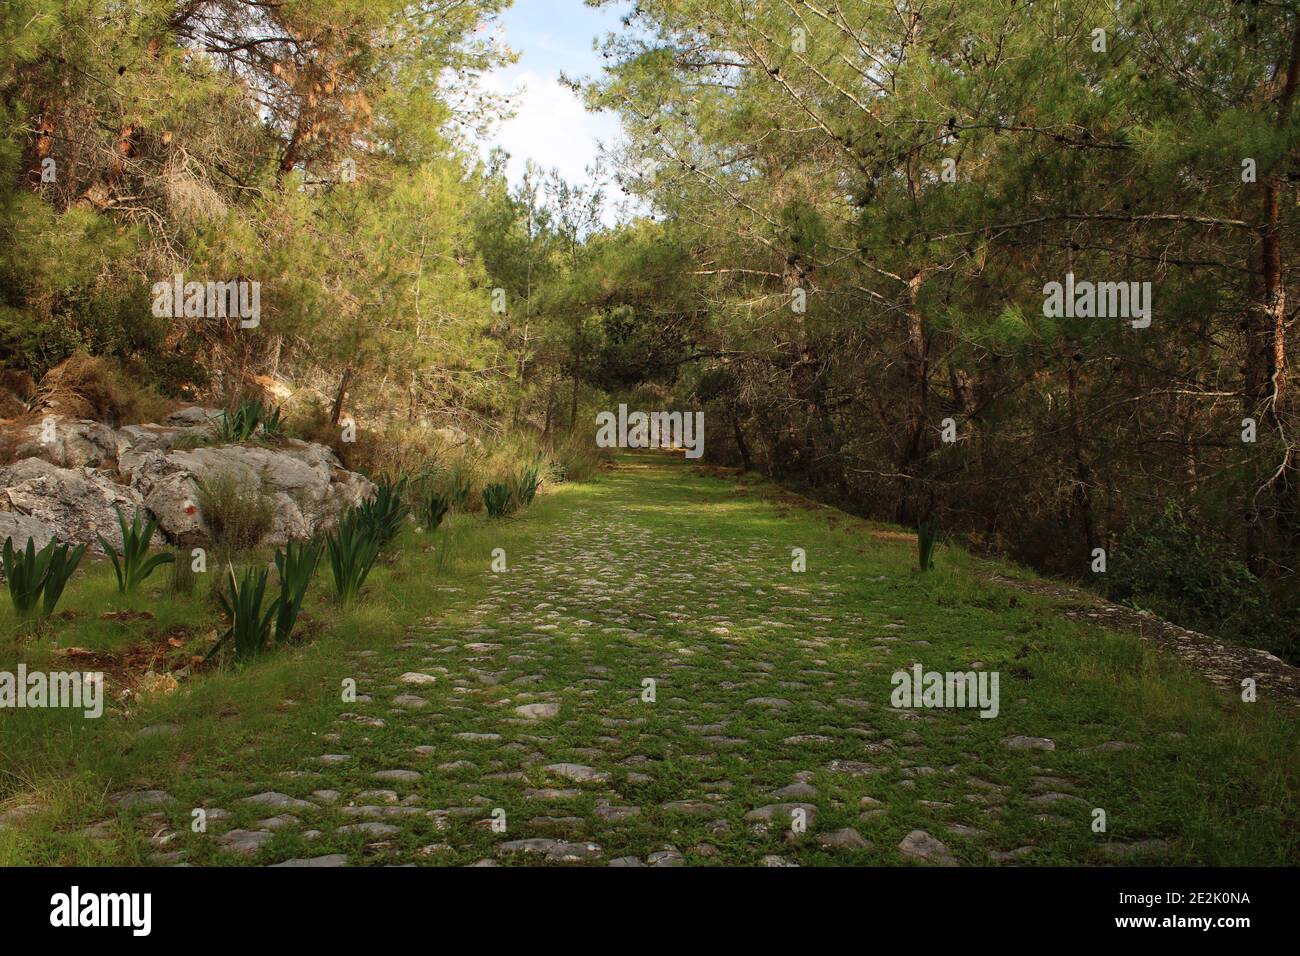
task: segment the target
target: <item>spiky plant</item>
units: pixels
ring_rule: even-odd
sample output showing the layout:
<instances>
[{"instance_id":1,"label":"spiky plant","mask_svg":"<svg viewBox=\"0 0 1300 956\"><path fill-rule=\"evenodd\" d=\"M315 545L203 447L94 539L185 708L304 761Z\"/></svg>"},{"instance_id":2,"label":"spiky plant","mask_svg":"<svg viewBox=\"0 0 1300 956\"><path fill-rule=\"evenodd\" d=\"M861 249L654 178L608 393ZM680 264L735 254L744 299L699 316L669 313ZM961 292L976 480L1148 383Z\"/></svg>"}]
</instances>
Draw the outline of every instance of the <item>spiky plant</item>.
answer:
<instances>
[{"instance_id":1,"label":"spiky plant","mask_svg":"<svg viewBox=\"0 0 1300 956\"><path fill-rule=\"evenodd\" d=\"M421 516L425 530L431 532L436 530L441 524L449 509L449 503L447 497L437 492L430 492L421 505Z\"/></svg>"},{"instance_id":2,"label":"spiky plant","mask_svg":"<svg viewBox=\"0 0 1300 956\"><path fill-rule=\"evenodd\" d=\"M26 617L37 611L45 617L52 613L68 581L85 552L84 544L74 548L53 538L38 552L33 539L29 537L24 549L15 551L12 538L7 538L0 553L0 562L3 566L13 606L19 617Z\"/></svg>"},{"instance_id":3,"label":"spiky plant","mask_svg":"<svg viewBox=\"0 0 1300 956\"><path fill-rule=\"evenodd\" d=\"M513 493L509 485L503 482L495 482L485 486L483 490L483 497L484 505L490 518L498 519L507 516L513 509L514 502Z\"/></svg>"},{"instance_id":4,"label":"spiky plant","mask_svg":"<svg viewBox=\"0 0 1300 956\"><path fill-rule=\"evenodd\" d=\"M283 549L276 549L275 560L280 590L274 630L274 639L277 646L286 643L291 635L303 602L307 588L319 562L323 549L321 543L315 540L306 543L290 540Z\"/></svg>"},{"instance_id":5,"label":"spiky plant","mask_svg":"<svg viewBox=\"0 0 1300 956\"><path fill-rule=\"evenodd\" d=\"M375 495L355 509L361 520L370 530L381 548L389 545L399 532L403 521L409 513L409 509L403 500L408 482L405 475L396 481L384 480L378 483Z\"/></svg>"},{"instance_id":6,"label":"spiky plant","mask_svg":"<svg viewBox=\"0 0 1300 956\"><path fill-rule=\"evenodd\" d=\"M542 476L542 466L540 462L536 462L524 468L514 479L512 489L516 502L523 507L531 505L541 484Z\"/></svg>"},{"instance_id":7,"label":"spiky plant","mask_svg":"<svg viewBox=\"0 0 1300 956\"><path fill-rule=\"evenodd\" d=\"M338 602L345 606L351 605L356 599L378 555L379 544L373 532L354 509L345 514L340 520L337 526L326 538L326 547L331 567Z\"/></svg>"},{"instance_id":8,"label":"spiky plant","mask_svg":"<svg viewBox=\"0 0 1300 956\"><path fill-rule=\"evenodd\" d=\"M235 660L246 660L258 656L267 648L273 619L277 613L280 601L279 596L263 611L263 604L269 572L266 568L246 567L237 579L233 566L228 565L228 592L218 594L219 602L227 621L227 628L207 656L209 660L225 645L232 644Z\"/></svg>"},{"instance_id":9,"label":"spiky plant","mask_svg":"<svg viewBox=\"0 0 1300 956\"><path fill-rule=\"evenodd\" d=\"M137 507L129 526L120 508L114 506L121 533L123 545L121 555L103 535L96 535L104 552L111 560L118 582L119 592L124 594L135 591L140 584L161 565L173 562L175 558L173 554L165 552L149 556L150 543L159 523L157 519L151 518L142 522L141 512Z\"/></svg>"}]
</instances>

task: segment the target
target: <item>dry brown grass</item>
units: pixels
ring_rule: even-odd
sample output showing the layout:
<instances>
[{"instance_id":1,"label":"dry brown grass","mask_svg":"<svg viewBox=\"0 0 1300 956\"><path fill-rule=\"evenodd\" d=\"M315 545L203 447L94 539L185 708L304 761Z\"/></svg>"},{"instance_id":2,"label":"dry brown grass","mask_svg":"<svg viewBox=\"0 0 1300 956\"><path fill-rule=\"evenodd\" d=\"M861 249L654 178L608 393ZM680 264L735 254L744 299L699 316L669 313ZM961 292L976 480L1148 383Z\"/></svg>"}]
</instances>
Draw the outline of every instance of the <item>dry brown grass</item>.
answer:
<instances>
[{"instance_id":1,"label":"dry brown grass","mask_svg":"<svg viewBox=\"0 0 1300 956\"><path fill-rule=\"evenodd\" d=\"M92 419L114 426L161 421L174 404L151 387L142 383L120 364L112 360L80 352L73 355L45 374L36 390L34 400L40 408L72 418Z\"/></svg>"}]
</instances>

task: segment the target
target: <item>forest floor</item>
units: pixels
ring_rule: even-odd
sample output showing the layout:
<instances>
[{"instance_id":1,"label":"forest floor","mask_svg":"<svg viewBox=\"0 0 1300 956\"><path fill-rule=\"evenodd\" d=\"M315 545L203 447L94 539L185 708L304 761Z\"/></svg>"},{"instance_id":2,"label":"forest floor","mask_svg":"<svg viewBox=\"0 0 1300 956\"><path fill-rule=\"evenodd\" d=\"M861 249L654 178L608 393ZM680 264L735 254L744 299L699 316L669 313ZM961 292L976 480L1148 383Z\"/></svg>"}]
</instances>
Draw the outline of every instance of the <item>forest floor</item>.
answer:
<instances>
[{"instance_id":1,"label":"forest floor","mask_svg":"<svg viewBox=\"0 0 1300 956\"><path fill-rule=\"evenodd\" d=\"M765 482L650 454L624 456L595 482L550 488L527 512L502 523L458 515L431 538L404 530L393 562L372 574L363 604L345 613L331 608L321 579L308 597L309 640L250 665L183 680L173 693L147 695L94 721L62 709L0 712L0 864L512 864L683 865L1295 864L1300 861L1300 723L1295 710L1270 700L1266 681L1252 704L1127 630L1066 612L1074 598L1010 583L1036 580L1024 570L941 546L933 572L917 573L912 535L797 498ZM212 611L153 582L128 600L115 594L107 565L82 570L43 637L0 647L0 669L49 667L201 652ZM925 671L999 674L999 713L986 719L974 708L893 708L891 674L919 663ZM806 572L792 571L793 548L806 552ZM490 570L499 547L508 570Z\"/></svg>"}]
</instances>

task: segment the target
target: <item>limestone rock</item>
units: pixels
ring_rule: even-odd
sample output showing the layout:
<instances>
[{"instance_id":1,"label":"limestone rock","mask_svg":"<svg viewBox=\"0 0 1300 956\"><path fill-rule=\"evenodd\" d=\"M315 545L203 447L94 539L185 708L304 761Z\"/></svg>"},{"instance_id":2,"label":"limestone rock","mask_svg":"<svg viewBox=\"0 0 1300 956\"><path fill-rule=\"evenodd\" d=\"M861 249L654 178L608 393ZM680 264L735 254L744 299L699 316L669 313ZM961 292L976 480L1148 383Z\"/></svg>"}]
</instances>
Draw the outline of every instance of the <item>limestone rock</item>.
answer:
<instances>
[{"instance_id":1,"label":"limestone rock","mask_svg":"<svg viewBox=\"0 0 1300 956\"><path fill-rule=\"evenodd\" d=\"M0 511L23 515L40 523L61 541L73 544L85 544L93 552L101 552L96 535L101 534L117 549L123 546L114 505L119 508L129 521L137 510L144 507L144 501L138 491L111 481L104 473L85 468L63 468L39 458L26 458L0 470ZM166 543L160 535L155 535L154 545L160 547ZM33 527L16 517L10 521Z\"/></svg>"}]
</instances>

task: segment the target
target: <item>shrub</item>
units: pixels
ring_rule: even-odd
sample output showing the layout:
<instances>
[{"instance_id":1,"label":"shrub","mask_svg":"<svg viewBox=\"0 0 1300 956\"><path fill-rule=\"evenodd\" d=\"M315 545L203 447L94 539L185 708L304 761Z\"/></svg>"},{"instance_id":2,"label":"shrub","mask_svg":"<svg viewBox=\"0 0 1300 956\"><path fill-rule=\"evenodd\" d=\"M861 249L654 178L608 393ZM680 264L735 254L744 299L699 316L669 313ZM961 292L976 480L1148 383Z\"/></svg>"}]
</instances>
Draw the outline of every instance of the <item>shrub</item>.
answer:
<instances>
[{"instance_id":1,"label":"shrub","mask_svg":"<svg viewBox=\"0 0 1300 956\"><path fill-rule=\"evenodd\" d=\"M173 556L170 586L172 592L187 595L193 593L196 579L189 554L182 550L176 552Z\"/></svg>"},{"instance_id":2,"label":"shrub","mask_svg":"<svg viewBox=\"0 0 1300 956\"><path fill-rule=\"evenodd\" d=\"M341 429L330 422L330 407L324 402L318 399L310 399L300 402L295 399L290 420L283 426L286 431L303 440L329 446L338 453L341 445Z\"/></svg>"},{"instance_id":3,"label":"shrub","mask_svg":"<svg viewBox=\"0 0 1300 956\"><path fill-rule=\"evenodd\" d=\"M101 535L97 537L105 553L111 560L117 579L120 594L132 592L159 566L174 561L174 556L169 553L159 553L149 558L148 553L151 541L159 522L152 518L142 522L141 511L137 509L129 526L120 509L114 506L122 536L123 548L120 556L108 540Z\"/></svg>"},{"instance_id":4,"label":"shrub","mask_svg":"<svg viewBox=\"0 0 1300 956\"><path fill-rule=\"evenodd\" d=\"M327 403L310 401L297 405L287 428L299 437L330 446L347 468L365 473L375 481L384 476L395 480L403 474L410 475L429 470L433 462L439 461L447 450L445 441L436 430L424 425L414 425L403 422L369 422L346 442L342 441L342 426L330 423L331 406Z\"/></svg>"},{"instance_id":5,"label":"shrub","mask_svg":"<svg viewBox=\"0 0 1300 956\"><path fill-rule=\"evenodd\" d=\"M305 544L290 540L283 549L277 549L274 559L280 587L274 631L275 644L281 645L287 642L292 632L302 605L308 585L315 572L322 553L322 544L314 540Z\"/></svg>"},{"instance_id":6,"label":"shrub","mask_svg":"<svg viewBox=\"0 0 1300 956\"><path fill-rule=\"evenodd\" d=\"M78 351L43 376L33 403L50 407L69 417L90 418L117 426L160 421L167 409L168 403L158 391L147 385L140 384L141 376L113 360Z\"/></svg>"},{"instance_id":7,"label":"shrub","mask_svg":"<svg viewBox=\"0 0 1300 956\"><path fill-rule=\"evenodd\" d=\"M222 548L236 552L252 550L274 527L275 510L274 501L262 492L261 479L256 474L233 468L194 479L199 507L215 544Z\"/></svg>"},{"instance_id":8,"label":"shrub","mask_svg":"<svg viewBox=\"0 0 1300 956\"><path fill-rule=\"evenodd\" d=\"M24 550L14 551L12 538L7 538L0 554L14 608L19 616L25 617L38 610L44 617L52 613L68 581L86 550L83 544L71 550L69 544L61 544L54 539L38 552L30 537Z\"/></svg>"},{"instance_id":9,"label":"shrub","mask_svg":"<svg viewBox=\"0 0 1300 956\"><path fill-rule=\"evenodd\" d=\"M219 593L219 602L229 624L205 659L209 659L228 643L233 643L235 660L245 660L258 655L266 649L271 631L271 623L278 610L280 599L276 598L266 610L262 609L268 575L267 568L245 568L240 578L236 579L234 568L230 565L228 575L228 593Z\"/></svg>"},{"instance_id":10,"label":"shrub","mask_svg":"<svg viewBox=\"0 0 1300 956\"><path fill-rule=\"evenodd\" d=\"M552 467L553 476L556 481L580 482L589 480L597 473L603 460L607 457L607 453L595 446L593 437L590 433L576 431L567 435L560 441L552 445L548 456Z\"/></svg>"},{"instance_id":11,"label":"shrub","mask_svg":"<svg viewBox=\"0 0 1300 956\"><path fill-rule=\"evenodd\" d=\"M1231 544L1194 525L1180 507L1171 503L1162 514L1136 519L1115 542L1104 579L1110 599L1140 607L1187 627L1231 638L1252 640L1248 630L1258 618L1267 598L1263 586L1235 556Z\"/></svg>"},{"instance_id":12,"label":"shrub","mask_svg":"<svg viewBox=\"0 0 1300 956\"><path fill-rule=\"evenodd\" d=\"M340 604L347 606L354 602L378 555L379 544L370 528L354 508L343 516L335 529L326 537L326 546L331 566L337 599Z\"/></svg>"},{"instance_id":13,"label":"shrub","mask_svg":"<svg viewBox=\"0 0 1300 956\"><path fill-rule=\"evenodd\" d=\"M505 482L496 482L485 486L483 490L483 497L484 505L490 518L497 519L502 518L510 514L514 509L515 504L511 488Z\"/></svg>"}]
</instances>

